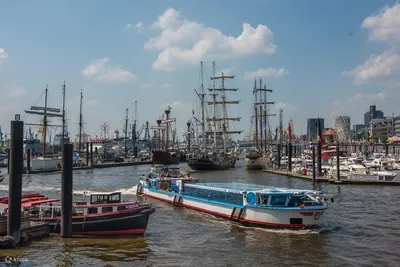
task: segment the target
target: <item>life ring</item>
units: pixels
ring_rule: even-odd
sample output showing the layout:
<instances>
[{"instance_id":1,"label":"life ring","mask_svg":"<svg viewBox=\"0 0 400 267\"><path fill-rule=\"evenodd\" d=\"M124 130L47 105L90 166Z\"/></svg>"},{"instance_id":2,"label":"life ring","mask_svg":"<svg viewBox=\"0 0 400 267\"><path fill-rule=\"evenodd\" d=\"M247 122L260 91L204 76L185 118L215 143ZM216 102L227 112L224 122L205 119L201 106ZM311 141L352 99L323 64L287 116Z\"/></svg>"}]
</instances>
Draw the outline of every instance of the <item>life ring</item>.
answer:
<instances>
[{"instance_id":1,"label":"life ring","mask_svg":"<svg viewBox=\"0 0 400 267\"><path fill-rule=\"evenodd\" d=\"M321 212L316 212L314 216L314 219L317 220L320 218L321 214Z\"/></svg>"}]
</instances>

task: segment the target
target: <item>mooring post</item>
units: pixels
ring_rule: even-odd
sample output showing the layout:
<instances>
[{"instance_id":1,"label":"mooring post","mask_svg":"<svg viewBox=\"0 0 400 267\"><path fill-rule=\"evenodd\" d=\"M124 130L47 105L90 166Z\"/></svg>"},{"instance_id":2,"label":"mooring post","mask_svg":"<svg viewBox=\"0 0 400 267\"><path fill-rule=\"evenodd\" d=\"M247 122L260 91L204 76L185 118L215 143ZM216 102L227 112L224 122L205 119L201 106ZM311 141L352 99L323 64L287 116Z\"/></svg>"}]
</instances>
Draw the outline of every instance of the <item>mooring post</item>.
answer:
<instances>
[{"instance_id":1,"label":"mooring post","mask_svg":"<svg viewBox=\"0 0 400 267\"><path fill-rule=\"evenodd\" d=\"M7 172L9 175L10 171L10 149L7 149L6 153L7 151Z\"/></svg>"},{"instance_id":2,"label":"mooring post","mask_svg":"<svg viewBox=\"0 0 400 267\"><path fill-rule=\"evenodd\" d=\"M281 165L281 147L279 143L277 146L277 169L280 169Z\"/></svg>"},{"instance_id":3,"label":"mooring post","mask_svg":"<svg viewBox=\"0 0 400 267\"><path fill-rule=\"evenodd\" d=\"M337 141L336 144L336 170L337 168L336 179L338 181L340 181L340 168L339 153L339 141Z\"/></svg>"},{"instance_id":4,"label":"mooring post","mask_svg":"<svg viewBox=\"0 0 400 267\"><path fill-rule=\"evenodd\" d=\"M190 141L191 141L190 138L190 129L191 123L189 122L187 122L187 153L190 153L190 144L191 146Z\"/></svg>"},{"instance_id":5,"label":"mooring post","mask_svg":"<svg viewBox=\"0 0 400 267\"><path fill-rule=\"evenodd\" d=\"M29 174L31 170L31 150L29 149L28 148L26 152L27 154L27 173Z\"/></svg>"},{"instance_id":6,"label":"mooring post","mask_svg":"<svg viewBox=\"0 0 400 267\"><path fill-rule=\"evenodd\" d=\"M7 228L7 235L11 236L14 241L14 246L20 243L21 215L22 182L23 168L23 155L24 151L23 146L23 129L24 125L23 121L20 121L20 115L16 113L15 117L15 121L11 121L11 139L9 157L10 161L9 166L9 198L8 205Z\"/></svg>"},{"instance_id":7,"label":"mooring post","mask_svg":"<svg viewBox=\"0 0 400 267\"><path fill-rule=\"evenodd\" d=\"M290 142L288 145L288 171L291 172L292 172L292 145Z\"/></svg>"},{"instance_id":8,"label":"mooring post","mask_svg":"<svg viewBox=\"0 0 400 267\"><path fill-rule=\"evenodd\" d=\"M91 158L90 162L90 166L93 166L93 144L94 143L90 142L90 158Z\"/></svg>"},{"instance_id":9,"label":"mooring post","mask_svg":"<svg viewBox=\"0 0 400 267\"><path fill-rule=\"evenodd\" d=\"M89 143L86 143L86 166L89 166L89 151L90 147Z\"/></svg>"},{"instance_id":10,"label":"mooring post","mask_svg":"<svg viewBox=\"0 0 400 267\"><path fill-rule=\"evenodd\" d=\"M312 168L313 172L312 170L313 174L312 173L313 177L313 182L317 181L316 180L316 168L315 164L316 166L315 158L316 154L315 156L315 147L313 144L312 149L312 166L313 166Z\"/></svg>"},{"instance_id":11,"label":"mooring post","mask_svg":"<svg viewBox=\"0 0 400 267\"><path fill-rule=\"evenodd\" d=\"M387 144L385 144L385 156L387 156L389 152L389 145Z\"/></svg>"},{"instance_id":12,"label":"mooring post","mask_svg":"<svg viewBox=\"0 0 400 267\"><path fill-rule=\"evenodd\" d=\"M62 166L61 189L61 230L60 232L62 237L72 237L72 201L73 193L72 195L73 185L73 144L64 144L62 154Z\"/></svg>"},{"instance_id":13,"label":"mooring post","mask_svg":"<svg viewBox=\"0 0 400 267\"><path fill-rule=\"evenodd\" d=\"M322 177L322 148L321 141L318 141L317 144L317 168L319 178L321 175Z\"/></svg>"}]
</instances>

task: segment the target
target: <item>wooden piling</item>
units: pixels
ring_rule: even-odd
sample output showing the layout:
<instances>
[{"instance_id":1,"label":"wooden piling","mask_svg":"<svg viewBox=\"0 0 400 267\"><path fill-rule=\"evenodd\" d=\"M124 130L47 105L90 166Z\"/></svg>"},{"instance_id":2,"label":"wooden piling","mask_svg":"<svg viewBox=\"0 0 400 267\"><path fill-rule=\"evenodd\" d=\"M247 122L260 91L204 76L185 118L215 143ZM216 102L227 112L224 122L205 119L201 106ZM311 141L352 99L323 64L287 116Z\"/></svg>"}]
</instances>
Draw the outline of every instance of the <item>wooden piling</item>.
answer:
<instances>
[{"instance_id":1,"label":"wooden piling","mask_svg":"<svg viewBox=\"0 0 400 267\"><path fill-rule=\"evenodd\" d=\"M62 166L61 189L61 236L67 238L72 236L72 209L73 187L73 144L64 144L62 154Z\"/></svg>"}]
</instances>

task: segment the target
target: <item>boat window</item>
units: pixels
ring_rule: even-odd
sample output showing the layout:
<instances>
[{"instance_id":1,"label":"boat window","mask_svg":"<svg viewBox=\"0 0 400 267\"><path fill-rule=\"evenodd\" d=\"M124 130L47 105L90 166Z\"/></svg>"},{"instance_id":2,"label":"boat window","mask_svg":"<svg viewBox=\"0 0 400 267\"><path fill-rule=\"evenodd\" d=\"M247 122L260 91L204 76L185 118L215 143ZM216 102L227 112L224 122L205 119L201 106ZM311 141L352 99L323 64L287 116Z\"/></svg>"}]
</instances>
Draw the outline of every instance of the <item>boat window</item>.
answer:
<instances>
[{"instance_id":1,"label":"boat window","mask_svg":"<svg viewBox=\"0 0 400 267\"><path fill-rule=\"evenodd\" d=\"M102 213L111 212L113 211L113 207L102 207Z\"/></svg>"},{"instance_id":2,"label":"boat window","mask_svg":"<svg viewBox=\"0 0 400 267\"><path fill-rule=\"evenodd\" d=\"M267 195L260 195L260 205L268 205L269 196Z\"/></svg>"},{"instance_id":3,"label":"boat window","mask_svg":"<svg viewBox=\"0 0 400 267\"><path fill-rule=\"evenodd\" d=\"M184 187L184 191L185 195L211 200L222 202L230 203L232 204L243 205L243 198L242 194L227 192L216 191L212 190L204 189L189 187Z\"/></svg>"},{"instance_id":4,"label":"boat window","mask_svg":"<svg viewBox=\"0 0 400 267\"><path fill-rule=\"evenodd\" d=\"M88 208L87 211L88 214L97 214L98 212L97 206L96 208L94 207L90 208Z\"/></svg>"},{"instance_id":5,"label":"boat window","mask_svg":"<svg viewBox=\"0 0 400 267\"><path fill-rule=\"evenodd\" d=\"M84 214L84 212L83 208L73 208L72 213L73 213L72 216L83 216Z\"/></svg>"},{"instance_id":6,"label":"boat window","mask_svg":"<svg viewBox=\"0 0 400 267\"><path fill-rule=\"evenodd\" d=\"M275 206L284 206L286 203L286 198L288 197L284 196L279 196L279 195L277 196L271 196L271 198L270 205Z\"/></svg>"},{"instance_id":7,"label":"boat window","mask_svg":"<svg viewBox=\"0 0 400 267\"><path fill-rule=\"evenodd\" d=\"M303 196L291 196L289 199L288 206L291 207L298 207L302 205L303 203Z\"/></svg>"},{"instance_id":8,"label":"boat window","mask_svg":"<svg viewBox=\"0 0 400 267\"><path fill-rule=\"evenodd\" d=\"M126 208L126 206L118 206L117 209L117 211L125 210Z\"/></svg>"}]
</instances>

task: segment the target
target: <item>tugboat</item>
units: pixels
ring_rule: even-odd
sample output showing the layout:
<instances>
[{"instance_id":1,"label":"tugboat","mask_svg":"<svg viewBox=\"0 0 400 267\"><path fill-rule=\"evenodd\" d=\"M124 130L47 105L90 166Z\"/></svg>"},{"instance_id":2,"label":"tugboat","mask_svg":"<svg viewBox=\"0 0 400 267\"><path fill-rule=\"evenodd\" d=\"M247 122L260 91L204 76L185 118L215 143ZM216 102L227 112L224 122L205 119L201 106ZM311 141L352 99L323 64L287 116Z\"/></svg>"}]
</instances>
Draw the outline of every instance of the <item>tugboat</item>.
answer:
<instances>
[{"instance_id":1,"label":"tugboat","mask_svg":"<svg viewBox=\"0 0 400 267\"><path fill-rule=\"evenodd\" d=\"M149 204L141 204L137 201L127 202L129 201L121 201L121 192L113 192L115 193L90 194L90 202L79 202L73 203L72 218L72 235L89 235L93 236L116 235L141 235L145 233L147 227L149 216L156 210ZM61 227L60 223L61 219L61 204L59 199L49 199L41 195L29 196L29 201L23 201L22 206L25 211L29 212L32 216L31 221L44 221L49 223L50 227L50 232L55 233L59 233Z\"/></svg>"}]
</instances>

